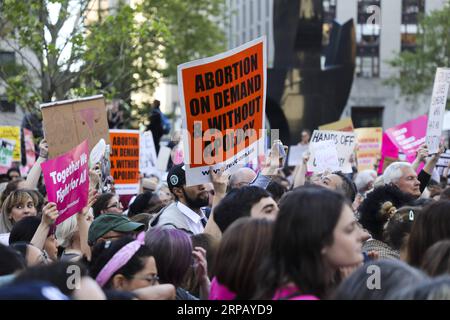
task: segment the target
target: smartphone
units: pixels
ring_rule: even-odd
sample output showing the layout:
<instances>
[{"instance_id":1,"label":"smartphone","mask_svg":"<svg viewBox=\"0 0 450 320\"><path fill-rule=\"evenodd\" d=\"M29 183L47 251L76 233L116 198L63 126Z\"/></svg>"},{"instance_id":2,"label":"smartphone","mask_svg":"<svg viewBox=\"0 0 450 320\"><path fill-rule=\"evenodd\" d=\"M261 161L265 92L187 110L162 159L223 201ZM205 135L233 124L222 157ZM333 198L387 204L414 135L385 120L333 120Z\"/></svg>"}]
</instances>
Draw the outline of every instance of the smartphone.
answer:
<instances>
[{"instance_id":1,"label":"smartphone","mask_svg":"<svg viewBox=\"0 0 450 320\"><path fill-rule=\"evenodd\" d=\"M280 167L283 167L285 163L287 157L288 147L282 144L281 141L277 144L278 148L279 158L280 163Z\"/></svg>"}]
</instances>

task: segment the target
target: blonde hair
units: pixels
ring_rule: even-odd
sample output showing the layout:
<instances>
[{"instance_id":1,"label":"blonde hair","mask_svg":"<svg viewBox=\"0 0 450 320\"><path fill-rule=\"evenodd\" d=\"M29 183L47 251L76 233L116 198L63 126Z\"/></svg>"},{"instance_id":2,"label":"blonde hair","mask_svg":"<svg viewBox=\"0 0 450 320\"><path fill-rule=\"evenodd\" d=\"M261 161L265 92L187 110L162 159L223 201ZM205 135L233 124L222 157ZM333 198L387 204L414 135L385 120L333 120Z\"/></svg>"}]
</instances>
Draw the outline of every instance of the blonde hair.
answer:
<instances>
[{"instance_id":1,"label":"blonde hair","mask_svg":"<svg viewBox=\"0 0 450 320\"><path fill-rule=\"evenodd\" d=\"M58 246L61 246L65 248L69 247L72 244L74 235L78 230L77 218L76 215L72 215L71 217L65 220L56 227L55 235L57 239Z\"/></svg>"},{"instance_id":2,"label":"blonde hair","mask_svg":"<svg viewBox=\"0 0 450 320\"><path fill-rule=\"evenodd\" d=\"M8 217L14 207L18 204L24 204L30 199L32 200L35 207L37 206L37 202L36 197L25 190L16 190L10 193L2 204L0 222L0 233L9 233L12 229L13 225L13 221Z\"/></svg>"}]
</instances>

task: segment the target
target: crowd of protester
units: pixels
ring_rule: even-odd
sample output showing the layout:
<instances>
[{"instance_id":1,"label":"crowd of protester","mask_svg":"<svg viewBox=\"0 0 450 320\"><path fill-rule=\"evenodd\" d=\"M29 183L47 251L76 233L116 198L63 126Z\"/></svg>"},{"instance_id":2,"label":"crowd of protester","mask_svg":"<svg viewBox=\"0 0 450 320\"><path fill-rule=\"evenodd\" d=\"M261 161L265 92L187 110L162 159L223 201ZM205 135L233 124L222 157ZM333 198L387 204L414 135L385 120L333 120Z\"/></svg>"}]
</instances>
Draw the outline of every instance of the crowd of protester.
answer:
<instances>
[{"instance_id":1,"label":"crowd of protester","mask_svg":"<svg viewBox=\"0 0 450 320\"><path fill-rule=\"evenodd\" d=\"M42 139L38 161L25 178L18 169L11 167L0 187L0 299L18 299L199 300L245 300L258 299L279 300L360 299L450 299L450 194L445 169L440 181L432 180L433 172L443 149L438 154L428 155L426 146L420 147L415 163L393 162L380 175L372 170L344 174L340 172L324 172L318 175L307 172L308 151L304 153L299 165L294 168L274 166L273 158L279 156L273 147L264 166L257 171L246 166L229 175L211 172L211 183L187 186L184 164L171 163L165 180L155 176L141 179L141 192L126 203L114 192L102 193L91 184L87 207L55 227L58 212L55 203L48 202L39 164L48 158L48 145ZM304 132L301 143L307 146L308 132ZM90 172L90 178L95 180L95 172Z\"/></svg>"}]
</instances>

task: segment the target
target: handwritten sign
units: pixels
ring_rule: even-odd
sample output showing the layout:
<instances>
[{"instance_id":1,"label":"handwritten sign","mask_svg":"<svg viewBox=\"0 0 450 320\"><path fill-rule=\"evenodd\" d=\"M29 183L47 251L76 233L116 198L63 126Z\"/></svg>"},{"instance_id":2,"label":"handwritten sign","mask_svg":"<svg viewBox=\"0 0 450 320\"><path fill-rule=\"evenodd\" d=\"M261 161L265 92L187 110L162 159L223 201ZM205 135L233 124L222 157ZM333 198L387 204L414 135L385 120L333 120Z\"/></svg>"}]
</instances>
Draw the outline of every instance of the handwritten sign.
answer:
<instances>
[{"instance_id":1,"label":"handwritten sign","mask_svg":"<svg viewBox=\"0 0 450 320\"><path fill-rule=\"evenodd\" d=\"M328 171L332 172L341 170L340 169L338 155L335 142L331 140L327 140L323 141L320 141L312 145L312 149L314 154L315 160L315 164L314 168L315 172L321 172Z\"/></svg>"},{"instance_id":2,"label":"handwritten sign","mask_svg":"<svg viewBox=\"0 0 450 320\"><path fill-rule=\"evenodd\" d=\"M356 140L354 132L332 131L327 131L315 130L312 135L310 142L311 155L307 165L308 171L314 172L318 172L321 168L318 167L315 158L315 151L316 149L314 145L322 141L331 141L335 144L338 155L339 170L345 173L352 173L352 167L350 161L350 159L354 151L355 147Z\"/></svg>"},{"instance_id":3,"label":"handwritten sign","mask_svg":"<svg viewBox=\"0 0 450 320\"><path fill-rule=\"evenodd\" d=\"M381 156L382 136L382 128L374 128L361 128L355 129L355 133L357 138L357 142L358 146L356 154L357 154L358 171L367 170L374 170L377 159Z\"/></svg>"},{"instance_id":4,"label":"handwritten sign","mask_svg":"<svg viewBox=\"0 0 450 320\"><path fill-rule=\"evenodd\" d=\"M426 140L429 154L434 154L438 152L442 134L443 125L448 93L450 82L450 69L442 68L438 68L436 73L428 117Z\"/></svg>"}]
</instances>

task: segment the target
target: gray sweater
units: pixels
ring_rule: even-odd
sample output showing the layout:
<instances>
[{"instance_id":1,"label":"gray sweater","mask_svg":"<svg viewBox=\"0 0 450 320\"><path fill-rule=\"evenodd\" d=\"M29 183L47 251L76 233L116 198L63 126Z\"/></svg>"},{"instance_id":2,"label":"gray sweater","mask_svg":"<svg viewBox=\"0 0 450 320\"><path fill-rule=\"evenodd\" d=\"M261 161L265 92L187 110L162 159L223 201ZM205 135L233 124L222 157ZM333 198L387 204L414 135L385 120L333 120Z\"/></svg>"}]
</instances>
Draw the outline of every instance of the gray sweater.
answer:
<instances>
[{"instance_id":1,"label":"gray sweater","mask_svg":"<svg viewBox=\"0 0 450 320\"><path fill-rule=\"evenodd\" d=\"M158 213L154 216L149 224L151 228L159 226L163 226L169 228L174 228L182 230L186 232L191 235L193 234L189 227L188 221L186 216L181 212L177 206L177 202L175 202L164 208Z\"/></svg>"}]
</instances>

